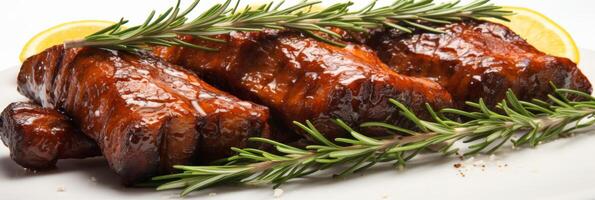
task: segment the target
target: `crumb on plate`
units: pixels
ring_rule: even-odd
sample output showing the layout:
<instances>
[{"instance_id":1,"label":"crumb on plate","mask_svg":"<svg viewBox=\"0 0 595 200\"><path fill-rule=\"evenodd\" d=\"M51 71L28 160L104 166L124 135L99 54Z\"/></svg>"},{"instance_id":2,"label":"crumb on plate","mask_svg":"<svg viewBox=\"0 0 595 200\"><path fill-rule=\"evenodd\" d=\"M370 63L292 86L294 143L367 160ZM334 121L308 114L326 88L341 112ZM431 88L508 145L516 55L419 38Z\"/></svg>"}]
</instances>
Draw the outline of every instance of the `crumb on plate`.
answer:
<instances>
[{"instance_id":1,"label":"crumb on plate","mask_svg":"<svg viewBox=\"0 0 595 200\"><path fill-rule=\"evenodd\" d=\"M276 188L278 189L274 189L273 193L274 191L273 196L276 198L278 198L282 196L284 192L282 189Z\"/></svg>"}]
</instances>

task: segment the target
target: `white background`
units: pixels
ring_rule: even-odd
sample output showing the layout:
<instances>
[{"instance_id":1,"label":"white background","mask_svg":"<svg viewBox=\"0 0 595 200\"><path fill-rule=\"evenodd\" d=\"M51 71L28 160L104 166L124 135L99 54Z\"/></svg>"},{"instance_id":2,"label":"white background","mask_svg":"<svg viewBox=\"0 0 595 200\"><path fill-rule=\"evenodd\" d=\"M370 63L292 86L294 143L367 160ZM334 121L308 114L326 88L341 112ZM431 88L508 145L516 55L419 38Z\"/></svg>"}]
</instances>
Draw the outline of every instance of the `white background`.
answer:
<instances>
[{"instance_id":1,"label":"white background","mask_svg":"<svg viewBox=\"0 0 595 200\"><path fill-rule=\"evenodd\" d=\"M125 17L137 23L142 20L153 9L163 9L172 5L175 0L72 0L1 0L0 7L1 30L0 35L0 69L4 69L19 63L18 56L23 45L38 32L57 24L70 21L86 19L112 20L117 21L121 17ZM590 0L493 0L493 2L504 5L524 6L542 12L557 22L568 30L581 48L595 49L595 1ZM203 0L204 5L209 4L218 0ZM187 4L190 0L181 0ZM366 0L361 2L370 2Z\"/></svg>"},{"instance_id":2,"label":"white background","mask_svg":"<svg viewBox=\"0 0 595 200\"><path fill-rule=\"evenodd\" d=\"M595 150L595 135L587 134L567 139L562 139L535 149L525 149L512 152L509 148L499 153L495 161L488 158L475 158L486 162L487 170L472 166L475 161L464 161L466 177L462 177L452 165L462 161L445 159L428 162L418 161L402 172L381 167L366 172L365 176L355 176L345 180L315 178L283 186L285 193L281 199L414 199L422 198L447 199L586 199L595 197L595 158L592 154ZM118 184L118 179L107 167L102 159L60 162L57 170L51 172L34 174L27 173L9 159L7 149L0 144L0 199L89 199L177 199L177 192L154 192L150 190L125 188ZM19 65L18 56L23 45L38 32L57 24L69 21L87 19L118 20L122 15L138 24L152 8L159 10L171 5L174 0L118 0L72 1L63 0L15 1L1 0L0 8L1 29L0 34L0 70ZM528 0L524 1L494 0L497 4L529 7L545 14L567 29L575 39L580 48L595 50L595 0ZM253 188L224 187L193 194L190 198L205 199L273 199L272 191L269 187ZM14 81L16 68L0 73L0 107L22 98L16 93ZM595 73L590 67L595 64L595 52L583 50L581 67L593 81ZM65 192L57 192L58 188L63 188ZM217 196L208 196L213 191ZM509 167L498 167L506 163ZM206 3L211 0L202 0Z\"/></svg>"}]
</instances>

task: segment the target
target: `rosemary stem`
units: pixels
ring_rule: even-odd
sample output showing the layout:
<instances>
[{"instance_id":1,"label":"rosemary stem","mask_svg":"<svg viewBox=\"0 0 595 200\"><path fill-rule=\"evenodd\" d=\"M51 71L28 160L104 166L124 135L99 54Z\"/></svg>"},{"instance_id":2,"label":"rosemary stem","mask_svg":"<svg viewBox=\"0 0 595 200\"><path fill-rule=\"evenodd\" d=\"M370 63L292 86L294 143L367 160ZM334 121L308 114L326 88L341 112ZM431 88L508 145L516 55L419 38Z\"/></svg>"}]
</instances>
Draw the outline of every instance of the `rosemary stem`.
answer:
<instances>
[{"instance_id":1,"label":"rosemary stem","mask_svg":"<svg viewBox=\"0 0 595 200\"><path fill-rule=\"evenodd\" d=\"M417 135L407 136L399 136L397 135L387 139L380 140L382 144L373 147L373 151L377 153L385 152L389 154L401 152L396 150L394 151L390 149L401 144L406 144L429 140L439 137L443 137L446 135L435 132L425 132ZM251 171L255 173L264 171L273 168L278 165L285 165L289 163L297 163L306 159L319 156L323 153L312 151L310 153L302 156L292 157L295 158L291 160L271 161L267 161L265 162L252 164L253 168ZM538 131L544 130L544 129L564 123L569 118L561 117L556 117L544 116L533 119L535 126L539 127ZM454 128L452 134L448 135L445 140L449 140L458 141L464 138L480 135L482 133L475 132L479 127L475 125L474 127ZM595 115L595 109L583 108L574 116L572 121L576 121ZM335 149L337 151L351 150L356 149L364 148L367 146L357 145L352 146L342 146ZM508 128L512 127L515 124L511 122L504 122L501 127ZM441 142L436 142L437 144Z\"/></svg>"},{"instance_id":2,"label":"rosemary stem","mask_svg":"<svg viewBox=\"0 0 595 200\"><path fill-rule=\"evenodd\" d=\"M194 19L188 19L187 15L198 5L199 0L195 0L193 4L183 12L179 12L179 3L164 13L159 15L152 12L142 25L123 28L127 21L123 19L114 25L91 35L82 40L70 41L64 45L68 48L87 46L130 51L136 51L148 48L152 45L158 45L169 46L176 45L208 50L214 50L207 47L190 44L177 39L177 34L187 34L197 36L210 36L239 30L244 31L259 31L266 28L271 29L292 29L305 32L320 40L331 44L341 46L345 45L334 40L329 40L319 34L331 34L331 27L344 29L346 31L360 32L375 28L380 28L386 25L409 33L414 29L422 29L430 31L438 31L430 25L421 25L427 22L437 22L448 23L457 21L467 18L495 18L500 19L513 13L492 5L486 0L477 0L464 5L457 1L451 3L446 7L431 0L418 1L404 0L396 0L392 5L384 6L378 6L374 3L368 5L366 9L355 11L351 9L353 2L337 3L332 5L325 9L314 11L308 8L314 5L320 5L320 1L305 1L287 6L282 6L282 2L276 4L272 2L259 7L248 7L242 10L234 7L232 1L237 1L235 5L239 4L239 0L229 0L215 5Z\"/></svg>"},{"instance_id":3,"label":"rosemary stem","mask_svg":"<svg viewBox=\"0 0 595 200\"><path fill-rule=\"evenodd\" d=\"M64 44L64 48L68 49L69 48L75 48L87 46L101 46L106 45L113 44L113 42L105 41L106 42L96 41L89 41L84 39L80 39L78 40L74 40L66 41Z\"/></svg>"}]
</instances>

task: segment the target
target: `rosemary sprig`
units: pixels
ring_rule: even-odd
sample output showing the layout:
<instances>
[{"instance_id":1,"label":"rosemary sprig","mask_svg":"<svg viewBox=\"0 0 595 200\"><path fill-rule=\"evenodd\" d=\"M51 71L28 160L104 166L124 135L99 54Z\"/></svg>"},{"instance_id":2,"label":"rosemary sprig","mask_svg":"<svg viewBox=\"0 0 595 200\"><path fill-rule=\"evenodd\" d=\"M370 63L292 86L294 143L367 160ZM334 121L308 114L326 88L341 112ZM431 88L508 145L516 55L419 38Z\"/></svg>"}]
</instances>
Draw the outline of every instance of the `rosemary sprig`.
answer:
<instances>
[{"instance_id":1,"label":"rosemary sprig","mask_svg":"<svg viewBox=\"0 0 595 200\"><path fill-rule=\"evenodd\" d=\"M233 148L238 154L222 161L222 166L173 166L184 171L177 174L154 177L153 181L164 183L156 189L161 190L183 188L182 195L216 185L234 183L257 184L272 184L276 187L292 179L304 176L336 166L347 166L337 176L348 175L368 168L378 163L391 162L396 166L402 167L420 152L440 145L439 152L447 155L460 150L452 147L455 142L462 141L468 149L462 151L466 156L484 152L491 153L510 140L514 146L535 146L545 141L551 140L570 133L574 130L593 125L595 112L595 98L588 94L574 90L562 89L555 89L555 93L549 96L550 103L538 100L530 102L521 101L509 90L507 94L507 98L497 105L498 112L487 107L483 100L476 103L468 102L467 105L476 109L476 111L466 111L455 109L446 109L436 112L428 106L429 111L433 117L432 122L420 119L402 104L394 100L389 100L401 110L400 114L415 123L420 131L411 130L380 122L363 123L361 127L382 127L403 134L382 139L368 137L353 129L340 120L336 120L336 123L350 133L353 138L338 138L333 141L327 139L308 121L304 124L298 122L294 123L318 141L318 145L310 145L303 149L294 147L264 138L251 138L252 141L266 143L274 146L279 153L273 153L251 148ZM470 121L462 122L450 118L454 117L466 117ZM568 95L586 100L572 101L567 98Z\"/></svg>"},{"instance_id":2,"label":"rosemary sprig","mask_svg":"<svg viewBox=\"0 0 595 200\"><path fill-rule=\"evenodd\" d=\"M198 48L213 51L217 49L191 44L178 39L176 35L185 34L215 41L219 41L208 36L228 33L234 31L261 31L265 29L292 29L302 31L320 40L341 46L345 44L327 39L319 34L325 34L335 38L342 37L331 31L329 27L337 27L348 31L361 32L374 28L385 27L395 28L407 32L411 32L413 28L439 32L441 31L428 24L445 24L471 18L495 18L507 20L503 17L511 13L489 3L489 0L477 0L465 5L459 5L459 0L447 3L436 3L432 0L396 0L388 6L377 7L374 1L362 9L354 11L350 10L353 2L338 3L318 11L311 11L311 6L320 4L320 1L303 1L294 5L284 6L284 0L276 4L272 2L256 8L249 6L238 10L239 0L232 6L231 0L215 5L194 19L190 20L186 17L198 4L200 0L196 0L186 9L182 12L179 7L179 2L173 7L156 17L153 10L142 25L126 28L122 27L129 22L123 19L117 23L81 40L71 41L64 43L67 48L87 46L132 51L143 49L151 45L171 46L176 45Z\"/></svg>"}]
</instances>

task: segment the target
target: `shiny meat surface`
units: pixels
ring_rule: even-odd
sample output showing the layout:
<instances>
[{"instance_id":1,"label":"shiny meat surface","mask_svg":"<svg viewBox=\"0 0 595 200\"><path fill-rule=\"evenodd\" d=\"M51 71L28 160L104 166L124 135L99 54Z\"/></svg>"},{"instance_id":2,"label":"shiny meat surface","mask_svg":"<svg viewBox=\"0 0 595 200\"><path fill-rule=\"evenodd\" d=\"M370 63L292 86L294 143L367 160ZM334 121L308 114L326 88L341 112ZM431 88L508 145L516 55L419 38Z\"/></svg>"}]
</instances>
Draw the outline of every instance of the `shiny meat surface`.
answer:
<instances>
[{"instance_id":1,"label":"shiny meat surface","mask_svg":"<svg viewBox=\"0 0 595 200\"><path fill-rule=\"evenodd\" d=\"M11 104L5 108L0 117L0 128L1 138L4 143L10 150L10 154L11 158L23 167L36 170L42 170L54 167L58 159L77 158L83 158L101 155L101 152L95 142L77 129L66 116L50 108L44 108L32 102L17 102Z\"/></svg>"},{"instance_id":2,"label":"shiny meat surface","mask_svg":"<svg viewBox=\"0 0 595 200\"><path fill-rule=\"evenodd\" d=\"M591 93L591 84L573 62L568 59L546 55L529 44L519 36L506 27L495 23L479 21L468 21L447 25L441 28L446 33L428 33L420 32L413 34L403 34L393 30L373 34L367 45L376 50L381 59L400 74L429 78L438 82L450 92L455 102L461 104L465 101L476 101L481 97L490 105L494 105L504 99L506 90L510 87L522 100L529 100L533 98L545 98L547 94L551 92L550 81L559 87L576 89Z\"/></svg>"},{"instance_id":3,"label":"shiny meat surface","mask_svg":"<svg viewBox=\"0 0 595 200\"><path fill-rule=\"evenodd\" d=\"M254 136L268 137L268 109L250 102L242 101L207 84L190 72L147 55L138 55L120 52L88 48L64 50L62 46L56 46L24 61L18 79L18 88L21 93L45 106L62 110L78 124L83 132L97 142L112 169L121 176L125 185L137 182L159 173L167 173L174 164L190 164L209 161L231 154L230 147L247 147L247 138Z\"/></svg>"},{"instance_id":4,"label":"shiny meat surface","mask_svg":"<svg viewBox=\"0 0 595 200\"><path fill-rule=\"evenodd\" d=\"M222 88L239 97L252 100L269 107L275 119L285 127L300 131L297 127L292 125L293 121L303 122L310 119L322 133L331 138L346 136L347 132L331 121L335 119L341 119L356 129L360 123L371 121L384 121L395 124L404 125L409 122L400 116L393 105L388 102L389 98L394 98L407 105L422 116L426 116L424 104L428 103L437 108L450 105L451 101L449 94L439 85L428 80L404 76L395 73L378 59L372 51L362 46L350 44L344 48L331 45L296 33L286 32L264 31L266 32L246 33L237 32L216 37L227 41L227 43L217 43L189 37L182 37L186 41L219 49L219 52L209 52L185 47L156 47L153 52L171 62L188 68L196 72L206 81ZM365 130L365 134L376 135L386 133L379 130Z\"/></svg>"}]
</instances>

